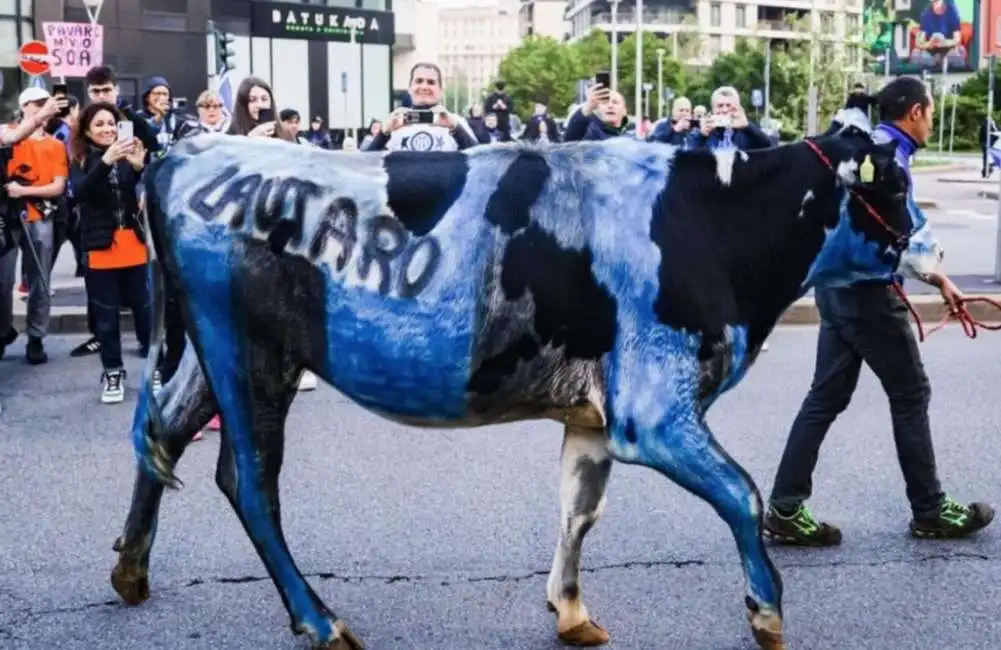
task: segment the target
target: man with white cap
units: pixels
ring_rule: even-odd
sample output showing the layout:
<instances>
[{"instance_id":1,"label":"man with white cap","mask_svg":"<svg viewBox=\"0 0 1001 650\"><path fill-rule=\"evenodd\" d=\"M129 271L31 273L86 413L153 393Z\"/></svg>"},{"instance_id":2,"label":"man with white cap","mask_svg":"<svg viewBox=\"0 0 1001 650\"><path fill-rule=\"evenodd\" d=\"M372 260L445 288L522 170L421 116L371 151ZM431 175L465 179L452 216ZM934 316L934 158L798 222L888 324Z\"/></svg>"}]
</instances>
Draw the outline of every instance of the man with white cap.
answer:
<instances>
[{"instance_id":1,"label":"man with white cap","mask_svg":"<svg viewBox=\"0 0 1001 650\"><path fill-rule=\"evenodd\" d=\"M42 342L48 328L50 308L50 294L48 288L50 276L55 213L58 208L58 200L65 192L68 175L68 159L64 145L55 138L45 133L44 126L51 117L59 112L58 105L45 88L29 87L19 95L19 104L23 117L20 125L0 131L0 144L10 149L3 152L4 174L0 199L5 205L6 220L24 223L24 229L16 228L7 231L19 243L0 256L0 358L17 336L13 323L12 307L17 249L21 250L30 288L27 306L26 330L28 335L26 359L31 364L45 363L47 359Z\"/></svg>"}]
</instances>

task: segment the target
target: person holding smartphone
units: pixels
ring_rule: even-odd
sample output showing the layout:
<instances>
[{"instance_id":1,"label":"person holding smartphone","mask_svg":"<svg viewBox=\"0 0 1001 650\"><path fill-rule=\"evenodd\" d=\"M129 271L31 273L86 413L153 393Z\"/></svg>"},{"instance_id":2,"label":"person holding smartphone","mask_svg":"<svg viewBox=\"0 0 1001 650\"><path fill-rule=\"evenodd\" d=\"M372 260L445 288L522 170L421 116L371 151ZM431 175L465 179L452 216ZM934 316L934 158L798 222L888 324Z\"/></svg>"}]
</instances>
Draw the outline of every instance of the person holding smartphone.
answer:
<instances>
[{"instance_id":1,"label":"person holding smartphone","mask_svg":"<svg viewBox=\"0 0 1001 650\"><path fill-rule=\"evenodd\" d=\"M147 152L134 133L133 123L123 116L113 104L101 102L89 105L82 113L71 144L71 172L80 216L81 242L86 264L85 284L93 312L103 372L101 402L107 404L121 403L124 399L125 368L122 358L120 311L123 306L131 309L143 355L149 352L151 329L150 291L147 282L146 264L148 257L136 192ZM159 372L154 375L154 391L159 388Z\"/></svg>"},{"instance_id":2,"label":"person holding smartphone","mask_svg":"<svg viewBox=\"0 0 1001 650\"><path fill-rule=\"evenodd\" d=\"M692 118L693 111L691 101L685 96L674 98L671 117L660 120L655 126L652 133L647 139L651 141L664 143L682 147L686 147L691 130L700 128L700 123Z\"/></svg>"},{"instance_id":3,"label":"person holding smartphone","mask_svg":"<svg viewBox=\"0 0 1001 650\"><path fill-rule=\"evenodd\" d=\"M411 100L411 107L401 107L392 112L384 122L384 128L363 145L362 151L399 150L422 151L452 151L465 149L477 145L478 141L463 118L447 111L442 105L443 89L441 72L437 65L428 63L419 63L411 69L409 93Z\"/></svg>"},{"instance_id":4,"label":"person holding smartphone","mask_svg":"<svg viewBox=\"0 0 1001 650\"><path fill-rule=\"evenodd\" d=\"M704 148L715 149L721 146L732 146L741 151L773 147L776 143L756 125L750 122L741 104L739 94L734 87L725 86L714 90L711 99L711 112L702 117L698 130L691 131L687 143L688 148Z\"/></svg>"},{"instance_id":5,"label":"person holding smartphone","mask_svg":"<svg viewBox=\"0 0 1001 650\"><path fill-rule=\"evenodd\" d=\"M610 89L610 73L600 71L595 77L595 83L588 88L584 104L569 117L564 133L564 141L568 142L584 140L603 140L625 134L629 125L626 104L623 95Z\"/></svg>"}]
</instances>

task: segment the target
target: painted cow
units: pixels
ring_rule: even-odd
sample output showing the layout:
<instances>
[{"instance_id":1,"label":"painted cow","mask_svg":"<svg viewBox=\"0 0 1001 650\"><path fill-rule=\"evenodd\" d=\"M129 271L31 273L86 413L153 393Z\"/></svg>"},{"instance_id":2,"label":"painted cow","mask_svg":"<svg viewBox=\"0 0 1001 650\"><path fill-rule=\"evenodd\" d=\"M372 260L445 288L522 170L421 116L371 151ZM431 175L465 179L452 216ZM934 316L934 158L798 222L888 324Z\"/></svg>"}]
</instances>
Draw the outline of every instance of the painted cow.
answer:
<instances>
[{"instance_id":1,"label":"painted cow","mask_svg":"<svg viewBox=\"0 0 1001 650\"><path fill-rule=\"evenodd\" d=\"M748 617L761 647L782 649L781 580L762 543L761 498L751 478L716 441L703 418L711 403L742 379L782 312L813 284L885 276L897 267L912 227L906 210L907 178L894 160L894 146L872 143L868 121L843 117L828 133L807 141L762 151L688 151L625 139L547 147L493 146L452 153L341 154L252 139L205 135L179 144L147 172L146 193L159 310L163 300L159 270L177 287L191 344L180 371L152 401L145 381L132 432L140 468L112 582L127 603L148 598L148 565L164 484L176 486L173 470L192 434L218 409L224 422L216 481L233 506L274 582L298 633L307 633L317 648L347 650L361 645L305 581L285 544L280 522L278 485L285 422L301 371L310 369L360 405L393 421L424 427L468 427L524 419L554 419L565 423L561 476L561 526L546 593L563 643L598 646L610 637L588 614L579 585L582 539L601 514L612 460L650 466L711 504L732 529L746 576Z\"/></svg>"}]
</instances>

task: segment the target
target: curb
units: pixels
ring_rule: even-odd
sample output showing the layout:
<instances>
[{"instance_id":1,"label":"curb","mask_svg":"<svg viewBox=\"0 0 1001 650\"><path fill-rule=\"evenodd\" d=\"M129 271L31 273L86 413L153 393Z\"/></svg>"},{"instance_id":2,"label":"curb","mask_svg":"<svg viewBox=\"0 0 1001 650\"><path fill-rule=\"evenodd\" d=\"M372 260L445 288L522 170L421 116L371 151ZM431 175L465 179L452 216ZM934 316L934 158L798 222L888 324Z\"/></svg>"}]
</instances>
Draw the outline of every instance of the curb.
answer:
<instances>
[{"instance_id":1,"label":"curb","mask_svg":"<svg viewBox=\"0 0 1001 650\"><path fill-rule=\"evenodd\" d=\"M981 198L992 200L998 200L999 196L999 191L995 190L980 190L977 195Z\"/></svg>"},{"instance_id":2,"label":"curb","mask_svg":"<svg viewBox=\"0 0 1001 650\"><path fill-rule=\"evenodd\" d=\"M969 165L957 164L942 164L940 165L925 165L916 167L912 167L912 173L922 174L927 173L936 173L956 171L962 171L968 169Z\"/></svg>"},{"instance_id":3,"label":"curb","mask_svg":"<svg viewBox=\"0 0 1001 650\"><path fill-rule=\"evenodd\" d=\"M80 335L88 333L86 313L83 309L61 308L58 312L54 309L50 321L49 334L69 334ZM797 301L781 316L778 325L815 325L821 322L813 298L805 298ZM926 323L937 323L947 316L947 309L938 296L919 295L911 298L912 304L922 321ZM993 323L1001 322L1001 313L990 304L974 303L969 306L970 315L978 321ZM121 332L134 332L134 326L131 314L121 314ZM15 314L14 319L15 327L21 332L24 328L24 314ZM985 294L985 296L1001 302L1001 294Z\"/></svg>"},{"instance_id":4,"label":"curb","mask_svg":"<svg viewBox=\"0 0 1001 650\"><path fill-rule=\"evenodd\" d=\"M928 199L916 199L917 206L923 209L936 209L940 206L937 201Z\"/></svg>"}]
</instances>

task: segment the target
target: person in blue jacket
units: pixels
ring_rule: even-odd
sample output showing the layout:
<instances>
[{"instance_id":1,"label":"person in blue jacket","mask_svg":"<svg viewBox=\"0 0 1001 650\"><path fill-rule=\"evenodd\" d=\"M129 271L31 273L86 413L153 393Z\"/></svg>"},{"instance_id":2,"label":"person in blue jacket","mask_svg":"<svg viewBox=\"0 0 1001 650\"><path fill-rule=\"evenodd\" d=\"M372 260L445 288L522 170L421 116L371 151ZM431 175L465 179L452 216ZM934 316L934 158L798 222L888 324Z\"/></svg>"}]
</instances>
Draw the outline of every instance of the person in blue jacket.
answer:
<instances>
[{"instance_id":1,"label":"person in blue jacket","mask_svg":"<svg viewBox=\"0 0 1001 650\"><path fill-rule=\"evenodd\" d=\"M729 145L743 151L773 147L775 142L756 125L750 122L740 102L739 94L733 87L725 86L717 89L713 92L711 100L711 111L702 118L699 129L691 131L687 142L688 148L704 148L715 149L720 146Z\"/></svg>"},{"instance_id":2,"label":"person in blue jacket","mask_svg":"<svg viewBox=\"0 0 1001 650\"><path fill-rule=\"evenodd\" d=\"M686 147L691 130L698 128L699 124L697 120L693 119L691 101L686 97L681 96L675 99L672 105L671 117L662 119L656 123L652 132L646 140Z\"/></svg>"},{"instance_id":3,"label":"person in blue jacket","mask_svg":"<svg viewBox=\"0 0 1001 650\"><path fill-rule=\"evenodd\" d=\"M603 140L625 134L629 125L625 100L621 94L600 84L594 84L588 89L585 102L568 120L564 133L564 142Z\"/></svg>"}]
</instances>

